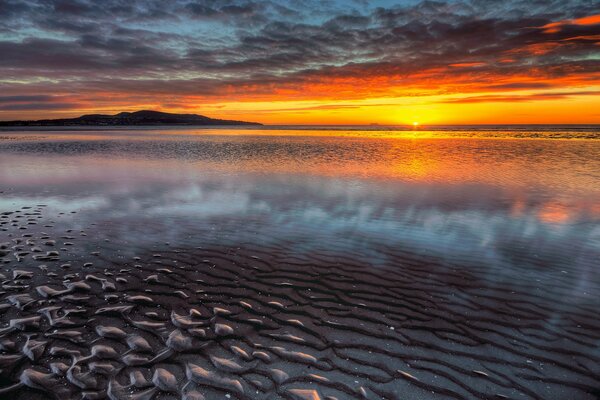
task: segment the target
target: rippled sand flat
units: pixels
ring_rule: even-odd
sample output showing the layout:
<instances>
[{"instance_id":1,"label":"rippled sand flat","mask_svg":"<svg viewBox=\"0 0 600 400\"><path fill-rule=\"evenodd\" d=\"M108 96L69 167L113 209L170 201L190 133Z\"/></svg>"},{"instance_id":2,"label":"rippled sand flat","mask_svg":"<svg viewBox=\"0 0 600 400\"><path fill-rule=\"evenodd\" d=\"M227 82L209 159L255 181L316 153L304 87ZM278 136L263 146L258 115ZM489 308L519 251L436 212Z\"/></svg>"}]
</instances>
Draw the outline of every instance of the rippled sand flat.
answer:
<instances>
[{"instance_id":1,"label":"rippled sand flat","mask_svg":"<svg viewBox=\"0 0 600 400\"><path fill-rule=\"evenodd\" d=\"M595 142L441 139L423 142L401 139L207 137L160 139L95 138L78 137L29 141L10 140L0 145L0 280L0 398L15 399L181 399L596 399L600 394L600 276L597 263L600 258L599 159L600 145Z\"/></svg>"}]
</instances>

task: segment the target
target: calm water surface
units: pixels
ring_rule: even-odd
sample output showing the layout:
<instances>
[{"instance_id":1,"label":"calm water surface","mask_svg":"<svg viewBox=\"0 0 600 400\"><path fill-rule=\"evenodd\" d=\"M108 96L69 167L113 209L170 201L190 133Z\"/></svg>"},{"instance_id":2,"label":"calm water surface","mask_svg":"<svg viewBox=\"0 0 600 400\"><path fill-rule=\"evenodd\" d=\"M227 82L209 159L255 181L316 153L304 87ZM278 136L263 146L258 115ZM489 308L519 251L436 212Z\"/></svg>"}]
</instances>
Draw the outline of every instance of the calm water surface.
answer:
<instances>
[{"instance_id":1,"label":"calm water surface","mask_svg":"<svg viewBox=\"0 0 600 400\"><path fill-rule=\"evenodd\" d=\"M0 389L13 396L79 396L83 391L122 399L136 395L163 398L225 398L349 398L424 399L435 398L596 399L600 393L600 147L598 129L455 130L406 132L341 130L136 130L0 132L0 215L4 282L0 355ZM95 355L94 344L117 348L119 355ZM128 341L134 334L148 342L151 349L134 348ZM14 321L34 315L41 320L22 329ZM33 339L45 345L30 357ZM98 326L108 326L124 333L105 334ZM119 356L139 352L142 362ZM67 292L50 294L39 286ZM73 282L83 282L88 288L73 288ZM13 271L34 272L26 278ZM49 250L59 253L40 260ZM55 324L62 317L72 323ZM83 311L68 312L76 305Z\"/></svg>"}]
</instances>

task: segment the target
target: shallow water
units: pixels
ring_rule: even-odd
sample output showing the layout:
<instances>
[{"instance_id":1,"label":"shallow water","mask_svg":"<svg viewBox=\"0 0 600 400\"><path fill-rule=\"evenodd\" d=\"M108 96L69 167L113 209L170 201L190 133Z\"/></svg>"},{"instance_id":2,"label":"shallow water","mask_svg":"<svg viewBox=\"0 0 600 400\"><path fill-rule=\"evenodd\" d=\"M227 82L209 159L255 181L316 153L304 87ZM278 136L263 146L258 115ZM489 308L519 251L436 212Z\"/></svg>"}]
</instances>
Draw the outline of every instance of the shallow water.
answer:
<instances>
[{"instance_id":1,"label":"shallow water","mask_svg":"<svg viewBox=\"0 0 600 400\"><path fill-rule=\"evenodd\" d=\"M234 398L443 399L447 398L596 399L600 392L600 271L600 143L597 130L541 129L412 132L343 130L133 130L0 132L0 237L3 281L0 334L0 398L82 397L95 398Z\"/></svg>"}]
</instances>

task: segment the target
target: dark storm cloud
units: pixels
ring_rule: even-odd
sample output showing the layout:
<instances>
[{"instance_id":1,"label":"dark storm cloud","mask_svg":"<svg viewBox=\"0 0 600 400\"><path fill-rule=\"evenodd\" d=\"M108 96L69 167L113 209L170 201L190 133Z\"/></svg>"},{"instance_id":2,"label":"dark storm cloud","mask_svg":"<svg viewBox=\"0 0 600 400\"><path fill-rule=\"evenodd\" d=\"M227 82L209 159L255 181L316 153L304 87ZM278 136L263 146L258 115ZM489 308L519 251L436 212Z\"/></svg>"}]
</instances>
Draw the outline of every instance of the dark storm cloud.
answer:
<instances>
[{"instance_id":1,"label":"dark storm cloud","mask_svg":"<svg viewBox=\"0 0 600 400\"><path fill-rule=\"evenodd\" d=\"M255 16L265 9L264 8L263 4L254 2L244 2L240 3L229 1L196 1L186 4L185 8L190 11L192 16L202 18L207 18L220 17L227 18L240 16L249 17Z\"/></svg>"},{"instance_id":2,"label":"dark storm cloud","mask_svg":"<svg viewBox=\"0 0 600 400\"><path fill-rule=\"evenodd\" d=\"M54 98L52 96L44 95L26 95L20 96L0 96L0 104L6 103L23 102L32 102L30 101L43 102L50 101Z\"/></svg>"},{"instance_id":3,"label":"dark storm cloud","mask_svg":"<svg viewBox=\"0 0 600 400\"><path fill-rule=\"evenodd\" d=\"M65 98L61 96L41 95L13 95L11 96L0 96L0 110L5 111L34 110L60 110L76 108L78 104L77 103L65 101Z\"/></svg>"},{"instance_id":4,"label":"dark storm cloud","mask_svg":"<svg viewBox=\"0 0 600 400\"><path fill-rule=\"evenodd\" d=\"M600 68L600 23L576 23L577 18L600 14L600 7L596 1L579 0L571 1L428 1L388 3L381 1L373 8L369 2L270 1L224 0L191 1L119 0L31 1L0 0L0 89L9 94L24 95L45 88L63 88L63 93L80 93L85 90L122 91L149 93L168 91L175 94L215 95L228 88L242 85L247 93L266 93L327 80L378 77L386 84L418 83L420 79L433 86L444 81L469 82L495 90L539 89L553 87L545 79L570 75L583 81ZM494 82L495 77L530 76L528 81ZM563 20L553 29L543 27ZM468 76L477 67L477 77Z\"/></svg>"}]
</instances>

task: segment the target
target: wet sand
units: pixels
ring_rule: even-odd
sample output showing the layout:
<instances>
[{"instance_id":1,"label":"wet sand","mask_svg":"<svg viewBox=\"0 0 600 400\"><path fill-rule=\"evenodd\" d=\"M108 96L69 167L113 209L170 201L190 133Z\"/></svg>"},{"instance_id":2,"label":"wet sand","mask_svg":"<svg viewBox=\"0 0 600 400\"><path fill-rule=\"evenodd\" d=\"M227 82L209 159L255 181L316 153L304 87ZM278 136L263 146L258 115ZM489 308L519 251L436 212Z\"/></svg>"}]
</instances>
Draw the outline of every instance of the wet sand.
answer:
<instances>
[{"instance_id":1,"label":"wet sand","mask_svg":"<svg viewBox=\"0 0 600 400\"><path fill-rule=\"evenodd\" d=\"M477 186L468 205L450 188L432 192L398 186L388 199L367 184L364 192L334 196L332 181L318 185L314 194L308 190L315 183L282 182L272 188L257 178L246 187L238 180L234 186L217 184L229 178L221 174L202 182L199 200L187 188L177 211L164 211L160 191L146 182L135 190L112 177L108 181L114 190L111 199L83 201L95 193L107 193L106 187L91 189L79 182L75 194L66 195L75 175L65 172L66 165L56 162L67 183L20 185L4 185L0 224L1 297L0 304L0 399L76 398L95 399L481 399L596 399L600 394L600 321L598 317L600 290L598 224L586 202L579 204L581 215L569 221L546 202L527 200L515 217L514 203L504 204L496 191L487 193ZM214 216L200 207L203 202L213 211L219 203L233 202L242 191L245 205ZM63 204L32 202L43 196L53 201L62 193ZM175 187L162 183L171 202L176 201ZM329 187L326 209L322 198L324 187ZM466 221L481 238L466 230ZM364 220L356 217L370 209ZM285 200L276 197L287 189ZM126 203L138 198L139 206ZM248 188L260 187L260 195Z\"/></svg>"}]
</instances>

